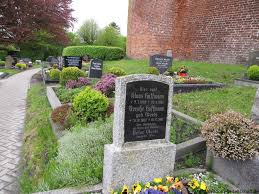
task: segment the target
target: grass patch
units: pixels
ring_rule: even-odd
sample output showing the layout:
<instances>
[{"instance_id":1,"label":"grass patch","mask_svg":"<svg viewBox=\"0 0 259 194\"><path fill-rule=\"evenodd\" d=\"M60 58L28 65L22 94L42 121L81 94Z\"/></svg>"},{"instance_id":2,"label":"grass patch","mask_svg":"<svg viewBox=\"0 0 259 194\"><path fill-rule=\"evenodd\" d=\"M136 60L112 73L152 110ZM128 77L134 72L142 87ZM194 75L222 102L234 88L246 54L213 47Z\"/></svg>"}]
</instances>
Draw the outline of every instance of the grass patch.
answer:
<instances>
[{"instance_id":1,"label":"grass patch","mask_svg":"<svg viewBox=\"0 0 259 194\"><path fill-rule=\"evenodd\" d=\"M15 69L8 69L2 68L4 69L0 69L0 72L8 73L10 77L11 76L14 75L23 71Z\"/></svg>"},{"instance_id":2,"label":"grass patch","mask_svg":"<svg viewBox=\"0 0 259 194\"><path fill-rule=\"evenodd\" d=\"M212 64L203 62L183 61L174 61L173 64L173 68L176 69L180 67L185 66L189 69L189 72L191 76L200 76L205 78L210 79L216 82L220 82L229 84L233 84L235 78L241 78L246 70L245 66L240 65L236 65L216 64ZM112 67L119 67L123 69L129 74L148 73L149 64L149 60L122 60L118 61L106 61L104 64L104 71L106 72Z\"/></svg>"},{"instance_id":3,"label":"grass patch","mask_svg":"<svg viewBox=\"0 0 259 194\"><path fill-rule=\"evenodd\" d=\"M200 120L205 121L215 114L225 112L228 110L232 110L241 113L248 118L251 114L251 109L254 101L256 90L255 88L243 87L231 87L233 88L228 87L228 88L217 89L208 91L195 92L175 95L173 99L173 103L174 109L184 113Z\"/></svg>"},{"instance_id":4,"label":"grass patch","mask_svg":"<svg viewBox=\"0 0 259 194\"><path fill-rule=\"evenodd\" d=\"M30 193L36 191L39 183L42 181L43 175L45 170L48 166L50 159L56 155L57 147L57 141L53 133L48 119L51 111L46 96L46 92L42 84L36 84L31 87L28 93L26 119L25 123L23 148L22 165L23 169L22 174L20 178L20 185L22 193Z\"/></svg>"}]
</instances>

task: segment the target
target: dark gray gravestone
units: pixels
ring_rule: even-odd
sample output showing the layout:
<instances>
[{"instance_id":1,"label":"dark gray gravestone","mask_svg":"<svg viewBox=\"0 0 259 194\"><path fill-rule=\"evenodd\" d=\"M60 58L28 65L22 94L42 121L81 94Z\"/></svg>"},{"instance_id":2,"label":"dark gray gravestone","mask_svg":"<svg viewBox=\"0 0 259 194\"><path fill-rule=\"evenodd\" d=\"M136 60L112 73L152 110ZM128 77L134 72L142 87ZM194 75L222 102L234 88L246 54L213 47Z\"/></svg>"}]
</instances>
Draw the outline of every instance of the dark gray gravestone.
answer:
<instances>
[{"instance_id":1,"label":"dark gray gravestone","mask_svg":"<svg viewBox=\"0 0 259 194\"><path fill-rule=\"evenodd\" d=\"M259 65L259 49L251 52L250 51L248 64L249 66L254 65Z\"/></svg>"},{"instance_id":2,"label":"dark gray gravestone","mask_svg":"<svg viewBox=\"0 0 259 194\"><path fill-rule=\"evenodd\" d=\"M103 61L99 59L95 59L91 60L91 63L89 71L89 78L101 78L102 76L103 65Z\"/></svg>"},{"instance_id":3,"label":"dark gray gravestone","mask_svg":"<svg viewBox=\"0 0 259 194\"><path fill-rule=\"evenodd\" d=\"M150 67L155 67L159 70L160 74L163 74L164 73L172 66L173 58L171 57L160 55L154 55L150 57Z\"/></svg>"},{"instance_id":4,"label":"dark gray gravestone","mask_svg":"<svg viewBox=\"0 0 259 194\"><path fill-rule=\"evenodd\" d=\"M164 139L166 134L167 111L168 105L168 100L169 86L170 85L154 81L140 81L136 82L132 82L127 84L126 91L125 119L125 135L124 133L125 142L130 142L147 140Z\"/></svg>"},{"instance_id":5,"label":"dark gray gravestone","mask_svg":"<svg viewBox=\"0 0 259 194\"><path fill-rule=\"evenodd\" d=\"M67 67L79 67L77 68L82 69L82 57L74 56L65 56L64 59L64 66Z\"/></svg>"}]
</instances>

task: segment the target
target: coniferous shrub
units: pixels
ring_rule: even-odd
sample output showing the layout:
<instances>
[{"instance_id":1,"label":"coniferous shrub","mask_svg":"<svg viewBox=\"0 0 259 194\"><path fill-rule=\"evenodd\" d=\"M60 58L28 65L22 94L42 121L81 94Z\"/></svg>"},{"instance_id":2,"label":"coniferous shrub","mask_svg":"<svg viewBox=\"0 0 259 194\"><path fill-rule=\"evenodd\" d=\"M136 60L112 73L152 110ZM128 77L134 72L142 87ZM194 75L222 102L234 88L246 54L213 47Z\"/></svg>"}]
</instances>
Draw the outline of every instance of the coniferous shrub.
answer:
<instances>
[{"instance_id":1,"label":"coniferous shrub","mask_svg":"<svg viewBox=\"0 0 259 194\"><path fill-rule=\"evenodd\" d=\"M259 66L255 65L253 65L249 67L247 71L247 76L248 74L249 79L253 80L257 80L258 82L259 78Z\"/></svg>"},{"instance_id":2,"label":"coniferous shrub","mask_svg":"<svg viewBox=\"0 0 259 194\"><path fill-rule=\"evenodd\" d=\"M245 118L242 114L231 111L222 114L218 114L214 116L205 123L202 129L202 134L205 139L207 143L207 147L217 156L228 159L237 160L243 160L252 159L256 152L258 148L259 130L251 120Z\"/></svg>"},{"instance_id":3,"label":"coniferous shrub","mask_svg":"<svg viewBox=\"0 0 259 194\"><path fill-rule=\"evenodd\" d=\"M117 67L113 67L109 69L108 72L109 74L113 74L119 77L122 76L123 76L127 75L126 71L121 68Z\"/></svg>"},{"instance_id":4,"label":"coniferous shrub","mask_svg":"<svg viewBox=\"0 0 259 194\"><path fill-rule=\"evenodd\" d=\"M60 84L63 86L65 86L67 82L67 81L72 80L77 80L81 77L85 77L86 75L87 74L79 69L80 68L74 67L68 67L63 69L60 75Z\"/></svg>"},{"instance_id":5,"label":"coniferous shrub","mask_svg":"<svg viewBox=\"0 0 259 194\"><path fill-rule=\"evenodd\" d=\"M49 76L51 80L59 80L60 79L60 75L61 71L58 69L51 69L49 73Z\"/></svg>"},{"instance_id":6,"label":"coniferous shrub","mask_svg":"<svg viewBox=\"0 0 259 194\"><path fill-rule=\"evenodd\" d=\"M88 122L94 121L105 116L106 113L109 105L109 101L107 97L105 96L100 92L93 89L89 87L87 87L76 96L75 97L73 101L73 108L78 117Z\"/></svg>"}]
</instances>

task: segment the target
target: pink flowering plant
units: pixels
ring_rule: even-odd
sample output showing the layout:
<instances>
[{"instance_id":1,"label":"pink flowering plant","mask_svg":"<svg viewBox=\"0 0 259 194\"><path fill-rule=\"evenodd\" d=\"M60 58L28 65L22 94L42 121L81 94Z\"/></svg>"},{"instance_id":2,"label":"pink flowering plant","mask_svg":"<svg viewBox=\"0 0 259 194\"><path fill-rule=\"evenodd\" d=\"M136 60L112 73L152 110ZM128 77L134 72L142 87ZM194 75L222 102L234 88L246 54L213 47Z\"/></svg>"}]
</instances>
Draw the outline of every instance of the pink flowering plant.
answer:
<instances>
[{"instance_id":1,"label":"pink flowering plant","mask_svg":"<svg viewBox=\"0 0 259 194\"><path fill-rule=\"evenodd\" d=\"M112 96L112 95L115 90L115 85L116 75L112 74L107 74L103 76L100 81L96 84L95 89L95 90L99 91L105 95L109 97Z\"/></svg>"},{"instance_id":2,"label":"pink flowering plant","mask_svg":"<svg viewBox=\"0 0 259 194\"><path fill-rule=\"evenodd\" d=\"M90 85L91 83L89 79L85 77L79 77L78 80L71 80L67 81L66 86L67 89L72 89L79 88Z\"/></svg>"}]
</instances>

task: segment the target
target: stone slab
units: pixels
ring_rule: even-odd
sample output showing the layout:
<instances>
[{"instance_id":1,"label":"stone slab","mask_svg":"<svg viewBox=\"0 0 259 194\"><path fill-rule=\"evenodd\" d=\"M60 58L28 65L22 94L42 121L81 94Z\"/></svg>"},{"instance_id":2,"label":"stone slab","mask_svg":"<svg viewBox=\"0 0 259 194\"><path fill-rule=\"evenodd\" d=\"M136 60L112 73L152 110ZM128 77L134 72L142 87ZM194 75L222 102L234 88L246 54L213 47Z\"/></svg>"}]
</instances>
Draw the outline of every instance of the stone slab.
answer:
<instances>
[{"instance_id":1,"label":"stone slab","mask_svg":"<svg viewBox=\"0 0 259 194\"><path fill-rule=\"evenodd\" d=\"M251 118L255 123L259 125L259 87L256 93L255 99L252 109L252 113Z\"/></svg>"},{"instance_id":2,"label":"stone slab","mask_svg":"<svg viewBox=\"0 0 259 194\"><path fill-rule=\"evenodd\" d=\"M103 181L104 188L103 193L108 194L111 189L123 187L124 184L129 185L136 183L136 181L141 181L145 182L152 181L156 177L164 177L168 175L173 174L175 159L176 145L169 143L164 143L160 144L154 144L149 146L143 145L138 145L138 144L133 147L119 148L113 145L105 145L104 168L105 175Z\"/></svg>"},{"instance_id":3,"label":"stone slab","mask_svg":"<svg viewBox=\"0 0 259 194\"><path fill-rule=\"evenodd\" d=\"M56 108L60 107L62 105L60 101L56 95L55 91L54 90L55 87L51 86L48 86L47 89L47 97L52 109L54 110Z\"/></svg>"},{"instance_id":4,"label":"stone slab","mask_svg":"<svg viewBox=\"0 0 259 194\"><path fill-rule=\"evenodd\" d=\"M213 83L209 84L174 84L174 93L186 93L196 91L208 90L213 89L225 87L225 84L219 83Z\"/></svg>"},{"instance_id":5,"label":"stone slab","mask_svg":"<svg viewBox=\"0 0 259 194\"><path fill-rule=\"evenodd\" d=\"M246 79L235 79L235 85L241 86L252 87L259 88L259 81L255 81Z\"/></svg>"},{"instance_id":6,"label":"stone slab","mask_svg":"<svg viewBox=\"0 0 259 194\"><path fill-rule=\"evenodd\" d=\"M255 191L259 192L259 157L258 155L252 160L241 161L229 160L214 156L210 151L208 151L206 160L207 166L215 172L221 177L226 180L232 183L240 189L241 193L248 193L251 191Z\"/></svg>"}]
</instances>

